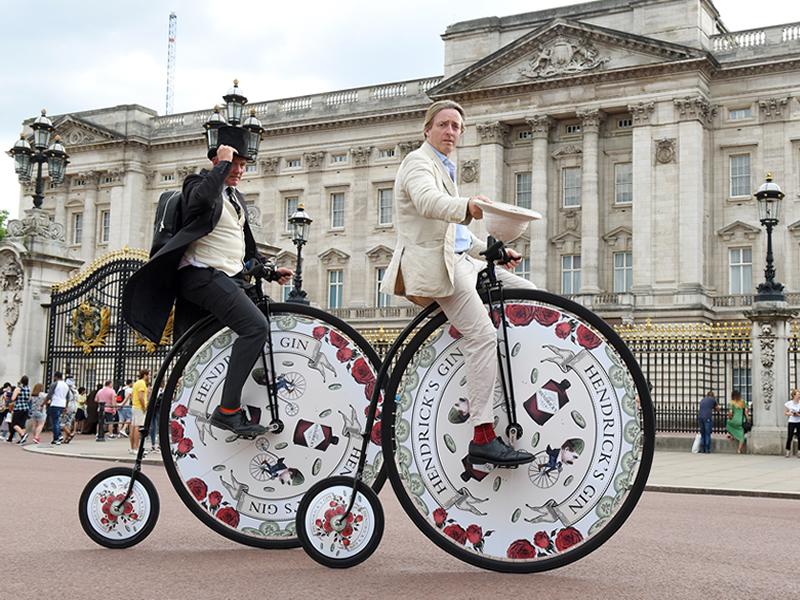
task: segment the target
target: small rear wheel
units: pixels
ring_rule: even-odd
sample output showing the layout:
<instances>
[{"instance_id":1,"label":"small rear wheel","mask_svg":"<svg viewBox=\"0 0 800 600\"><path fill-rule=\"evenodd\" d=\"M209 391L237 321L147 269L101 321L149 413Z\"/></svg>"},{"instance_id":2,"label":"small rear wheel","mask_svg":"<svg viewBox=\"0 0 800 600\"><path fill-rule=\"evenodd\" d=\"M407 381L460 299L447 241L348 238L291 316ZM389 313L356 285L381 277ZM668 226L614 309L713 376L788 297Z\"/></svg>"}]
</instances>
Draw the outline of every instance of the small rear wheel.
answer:
<instances>
[{"instance_id":1,"label":"small rear wheel","mask_svg":"<svg viewBox=\"0 0 800 600\"><path fill-rule=\"evenodd\" d=\"M131 480L131 468L117 467L102 471L90 480L83 490L79 502L79 519L84 530L91 539L100 545L114 549L130 548L140 542L150 534L156 524L159 514L159 499L153 483L142 473L138 473L130 497L125 498Z\"/></svg>"},{"instance_id":2,"label":"small rear wheel","mask_svg":"<svg viewBox=\"0 0 800 600\"><path fill-rule=\"evenodd\" d=\"M317 562L331 568L348 568L362 563L375 551L381 539L384 526L383 510L375 492L362 481L357 481L355 502L350 513L345 515L353 489L354 479L343 475L322 480L308 490L299 506L296 521L297 533L303 548Z\"/></svg>"}]
</instances>

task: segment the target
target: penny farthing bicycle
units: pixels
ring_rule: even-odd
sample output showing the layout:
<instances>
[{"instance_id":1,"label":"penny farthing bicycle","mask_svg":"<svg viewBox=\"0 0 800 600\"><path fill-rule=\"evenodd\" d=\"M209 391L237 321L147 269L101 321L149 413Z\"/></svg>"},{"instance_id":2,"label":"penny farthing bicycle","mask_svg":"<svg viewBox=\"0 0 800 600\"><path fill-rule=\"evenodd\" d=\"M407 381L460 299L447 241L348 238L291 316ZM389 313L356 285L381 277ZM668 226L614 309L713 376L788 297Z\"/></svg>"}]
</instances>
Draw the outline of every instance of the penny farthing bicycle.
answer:
<instances>
[{"instance_id":1,"label":"penny farthing bicycle","mask_svg":"<svg viewBox=\"0 0 800 600\"><path fill-rule=\"evenodd\" d=\"M85 531L93 541L110 548L127 548L143 540L154 528L159 512L159 498L151 481L141 471L145 440L156 410L159 410L159 436L164 465L176 492L191 512L214 531L243 544L265 548L291 548L299 545L294 523L300 499L313 484L331 477L354 475L361 459L359 477L363 492L373 497L385 480L380 447L376 444L363 445L361 436L380 361L374 351L352 327L319 309L297 304L271 303L261 292L261 280L257 277L253 298L271 323L265 351L253 367L242 393L242 404L250 419L268 427L267 434L248 440L208 424L208 418L219 403L235 334L210 317L198 322L176 342L155 378L134 467L118 467L98 473L86 486L79 501L79 518ZM165 385L161 407L154 400L163 380Z\"/></svg>"},{"instance_id":2,"label":"penny farthing bicycle","mask_svg":"<svg viewBox=\"0 0 800 600\"><path fill-rule=\"evenodd\" d=\"M534 453L534 461L513 470L469 462L468 445L472 437L461 336L435 304L426 308L396 339L381 367L368 412L359 468L353 476L333 477L313 485L302 500L297 515L297 531L305 550L318 562L329 567L349 567L363 562L377 547L382 534L383 512L361 473L369 474L366 452L379 427L389 480L406 513L428 538L451 555L479 567L506 572L536 572L563 566L591 553L612 536L631 513L644 488L654 453L654 415L646 382L633 355L612 328L585 307L545 291L505 290L494 277L494 265L505 260L503 244L489 237L488 265L479 278L479 289L497 326L499 371L494 400L496 431L505 433L513 446Z\"/></svg>"}]
</instances>

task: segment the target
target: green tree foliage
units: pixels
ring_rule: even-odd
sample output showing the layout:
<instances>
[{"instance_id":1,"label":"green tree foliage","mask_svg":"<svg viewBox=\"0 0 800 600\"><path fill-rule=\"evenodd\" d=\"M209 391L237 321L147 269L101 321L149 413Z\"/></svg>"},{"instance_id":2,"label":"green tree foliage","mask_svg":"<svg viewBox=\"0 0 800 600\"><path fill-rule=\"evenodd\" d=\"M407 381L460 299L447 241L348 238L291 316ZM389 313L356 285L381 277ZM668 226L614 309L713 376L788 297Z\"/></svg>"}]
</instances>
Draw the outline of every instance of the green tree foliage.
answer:
<instances>
[{"instance_id":1,"label":"green tree foliage","mask_svg":"<svg viewBox=\"0 0 800 600\"><path fill-rule=\"evenodd\" d=\"M5 210L0 210L0 240L4 239L6 232L6 225L9 213Z\"/></svg>"}]
</instances>

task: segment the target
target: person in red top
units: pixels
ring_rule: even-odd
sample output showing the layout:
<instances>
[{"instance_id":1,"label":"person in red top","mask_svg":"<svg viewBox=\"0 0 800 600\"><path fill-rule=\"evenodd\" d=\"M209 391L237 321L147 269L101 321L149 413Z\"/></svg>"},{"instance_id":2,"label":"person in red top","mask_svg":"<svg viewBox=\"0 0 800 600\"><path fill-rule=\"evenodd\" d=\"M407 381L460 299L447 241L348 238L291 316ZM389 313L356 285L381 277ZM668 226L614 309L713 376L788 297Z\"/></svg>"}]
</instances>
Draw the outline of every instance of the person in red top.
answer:
<instances>
[{"instance_id":1,"label":"person in red top","mask_svg":"<svg viewBox=\"0 0 800 600\"><path fill-rule=\"evenodd\" d=\"M98 432L97 441L105 441L104 433L103 430L105 418L105 407L114 406L116 397L116 393L113 387L113 383L111 380L107 380L102 388L96 393L95 400L98 406Z\"/></svg>"}]
</instances>

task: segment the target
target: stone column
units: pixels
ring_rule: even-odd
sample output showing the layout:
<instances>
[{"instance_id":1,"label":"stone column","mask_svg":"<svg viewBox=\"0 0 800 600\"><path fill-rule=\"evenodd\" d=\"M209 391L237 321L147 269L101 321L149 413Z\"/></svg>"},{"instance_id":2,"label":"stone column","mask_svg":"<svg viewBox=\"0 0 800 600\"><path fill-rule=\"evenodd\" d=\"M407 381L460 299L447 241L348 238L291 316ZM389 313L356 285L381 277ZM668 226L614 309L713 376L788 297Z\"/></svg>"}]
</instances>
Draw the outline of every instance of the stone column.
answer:
<instances>
[{"instance_id":1,"label":"stone column","mask_svg":"<svg viewBox=\"0 0 800 600\"><path fill-rule=\"evenodd\" d=\"M788 344L789 322L798 313L789 309L786 302L755 302L752 310L744 313L752 323L752 359L751 363L753 399L753 427L748 440L748 452L756 454L781 454L784 448L786 431L786 418L783 413L785 404L789 399L787 382L788 378Z\"/></svg>"},{"instance_id":2,"label":"stone column","mask_svg":"<svg viewBox=\"0 0 800 600\"><path fill-rule=\"evenodd\" d=\"M66 228L68 227L66 212L66 204L68 196L65 185L63 183L57 185L52 191L52 195L55 208L54 222L60 224Z\"/></svg>"},{"instance_id":3,"label":"stone column","mask_svg":"<svg viewBox=\"0 0 800 600\"><path fill-rule=\"evenodd\" d=\"M634 124L632 139L632 192L633 196L632 219L633 293L648 295L653 283L652 241L652 190L653 162L651 156L652 135L650 119L655 107L653 102L628 105Z\"/></svg>"},{"instance_id":4,"label":"stone column","mask_svg":"<svg viewBox=\"0 0 800 600\"><path fill-rule=\"evenodd\" d=\"M481 167L480 184L480 193L487 196L492 200L510 203L508 198L504 198L503 183L504 148L510 128L501 122L492 122L477 125L480 143L480 163Z\"/></svg>"},{"instance_id":5,"label":"stone column","mask_svg":"<svg viewBox=\"0 0 800 600\"><path fill-rule=\"evenodd\" d=\"M97 221L96 206L98 191L98 178L97 173L93 171L78 174L77 177L85 180L86 190L84 201L81 246L81 257L86 263L90 263L95 257L97 234Z\"/></svg>"},{"instance_id":6,"label":"stone column","mask_svg":"<svg viewBox=\"0 0 800 600\"><path fill-rule=\"evenodd\" d=\"M543 218L539 221L533 221L530 226L530 277L533 283L541 289L548 289L548 206L548 193L547 176L549 164L548 145L549 132L552 124L552 119L546 115L535 115L527 120L532 132L532 175L531 208L541 214Z\"/></svg>"},{"instance_id":7,"label":"stone column","mask_svg":"<svg viewBox=\"0 0 800 600\"><path fill-rule=\"evenodd\" d=\"M583 134L582 156L581 207L581 294L596 294L600 292L599 283L599 256L600 222L598 183L599 159L599 129L603 116L599 110L594 109L577 112L582 121L581 129Z\"/></svg>"},{"instance_id":8,"label":"stone column","mask_svg":"<svg viewBox=\"0 0 800 600\"><path fill-rule=\"evenodd\" d=\"M706 190L703 166L705 162L705 126L709 124L714 112L705 97L697 96L673 100L678 118L679 177L678 186L678 289L683 292L702 292L704 280L703 273L704 264L705 222L704 218Z\"/></svg>"}]
</instances>

